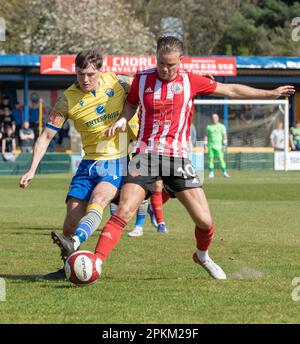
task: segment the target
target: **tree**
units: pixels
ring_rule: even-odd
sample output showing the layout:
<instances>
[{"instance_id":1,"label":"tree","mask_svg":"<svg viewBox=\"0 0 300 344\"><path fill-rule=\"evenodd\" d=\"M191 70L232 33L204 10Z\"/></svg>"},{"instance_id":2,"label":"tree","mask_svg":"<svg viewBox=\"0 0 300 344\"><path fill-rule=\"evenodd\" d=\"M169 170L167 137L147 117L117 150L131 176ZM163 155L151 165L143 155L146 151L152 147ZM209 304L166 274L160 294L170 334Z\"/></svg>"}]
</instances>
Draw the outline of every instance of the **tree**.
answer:
<instances>
[{"instance_id":1,"label":"tree","mask_svg":"<svg viewBox=\"0 0 300 344\"><path fill-rule=\"evenodd\" d=\"M56 0L24 0L23 2L15 0L9 3L4 0L0 0L0 4L4 9L4 16L7 22L8 30L12 33L9 41L4 43L5 50L9 53L63 54L72 54L82 50L97 46L101 48L104 54L153 54L155 47L154 35L133 15L128 7L123 2L115 1L108 4L100 0L83 0L79 2L75 0L60 1Z\"/></svg>"},{"instance_id":2,"label":"tree","mask_svg":"<svg viewBox=\"0 0 300 344\"><path fill-rule=\"evenodd\" d=\"M188 55L197 55L225 54L234 55L283 55L300 56L300 43L292 41L291 35L292 30L291 23L293 17L300 13L300 1L262 0L181 0L174 2L168 0L164 1L156 0L129 0L129 1L137 16L143 21L145 25L150 27L157 38L160 33L160 20L166 16L176 16L183 21L185 32L184 36Z\"/></svg>"},{"instance_id":3,"label":"tree","mask_svg":"<svg viewBox=\"0 0 300 344\"><path fill-rule=\"evenodd\" d=\"M4 48L7 53L66 54L74 54L80 50L96 46L101 48L104 54L155 54L155 40L161 33L161 19L167 17L177 17L183 23L184 37L186 48L185 53L191 55L210 55L214 54L243 55L283 55L300 56L300 42L292 40L292 19L300 13L300 1L264 0L180 0L175 2L171 0L117 0L109 3L99 0L83 0L79 2L75 0L0 0L1 16L5 18L9 34L6 42L0 42L0 51Z\"/></svg>"},{"instance_id":4,"label":"tree","mask_svg":"<svg viewBox=\"0 0 300 344\"><path fill-rule=\"evenodd\" d=\"M6 1L4 0L0 0L1 16L5 19L7 32L8 32L7 39L5 42L1 42L1 47L8 53L30 53L31 38L34 34L39 21L38 1L30 0L19 1L17 0Z\"/></svg>"}]
</instances>

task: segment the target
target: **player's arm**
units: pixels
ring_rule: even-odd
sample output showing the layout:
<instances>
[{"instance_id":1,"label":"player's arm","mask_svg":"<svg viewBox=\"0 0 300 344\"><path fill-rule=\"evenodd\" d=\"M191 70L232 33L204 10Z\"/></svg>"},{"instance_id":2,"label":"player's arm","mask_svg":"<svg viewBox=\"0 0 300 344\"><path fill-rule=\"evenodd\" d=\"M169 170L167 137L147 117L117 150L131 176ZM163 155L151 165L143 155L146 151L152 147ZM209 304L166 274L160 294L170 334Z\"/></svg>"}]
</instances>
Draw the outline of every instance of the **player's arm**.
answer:
<instances>
[{"instance_id":1,"label":"player's arm","mask_svg":"<svg viewBox=\"0 0 300 344\"><path fill-rule=\"evenodd\" d=\"M32 155L32 160L31 165L27 172L20 178L19 186L23 188L26 188L31 180L32 180L35 174L37 168L40 162L44 156L46 152L50 142L54 137L56 135L57 131L46 127L35 143Z\"/></svg>"},{"instance_id":2,"label":"player's arm","mask_svg":"<svg viewBox=\"0 0 300 344\"><path fill-rule=\"evenodd\" d=\"M208 138L207 133L204 137L204 148L207 147L208 143Z\"/></svg>"},{"instance_id":3,"label":"player's arm","mask_svg":"<svg viewBox=\"0 0 300 344\"><path fill-rule=\"evenodd\" d=\"M223 152L226 153L227 151L228 142L227 138L227 134L225 126L224 125L224 129L222 138L222 142Z\"/></svg>"},{"instance_id":4,"label":"player's arm","mask_svg":"<svg viewBox=\"0 0 300 344\"><path fill-rule=\"evenodd\" d=\"M271 90L259 89L244 85L236 84L229 84L217 83L215 91L210 95L220 97L227 97L233 99L276 99L282 96L289 96L295 93L295 87L290 85L281 86L275 89Z\"/></svg>"},{"instance_id":5,"label":"player's arm","mask_svg":"<svg viewBox=\"0 0 300 344\"><path fill-rule=\"evenodd\" d=\"M34 176L37 168L40 162L44 156L51 141L59 130L62 128L64 123L67 118L68 105L67 100L64 95L56 104L54 108L49 116L48 121L45 128L42 133L38 138L34 146L31 165L27 172L20 178L19 187L26 188Z\"/></svg>"},{"instance_id":6,"label":"player's arm","mask_svg":"<svg viewBox=\"0 0 300 344\"><path fill-rule=\"evenodd\" d=\"M205 149L208 145L208 126L205 127L204 136L204 147Z\"/></svg>"},{"instance_id":7,"label":"player's arm","mask_svg":"<svg viewBox=\"0 0 300 344\"><path fill-rule=\"evenodd\" d=\"M227 137L226 130L223 135L223 139L222 143L224 147L226 147L228 142Z\"/></svg>"},{"instance_id":8,"label":"player's arm","mask_svg":"<svg viewBox=\"0 0 300 344\"><path fill-rule=\"evenodd\" d=\"M138 107L138 105L134 105L130 103L126 100L122 113L120 115L119 119L111 126L107 132L107 136L113 136L115 133L117 129L122 129L120 130L125 131L128 123L134 115L135 114Z\"/></svg>"},{"instance_id":9,"label":"player's arm","mask_svg":"<svg viewBox=\"0 0 300 344\"><path fill-rule=\"evenodd\" d=\"M222 142L223 146L227 146L228 141L227 138L227 133L225 125L224 128L222 135L223 133L222 138L223 141Z\"/></svg>"}]
</instances>

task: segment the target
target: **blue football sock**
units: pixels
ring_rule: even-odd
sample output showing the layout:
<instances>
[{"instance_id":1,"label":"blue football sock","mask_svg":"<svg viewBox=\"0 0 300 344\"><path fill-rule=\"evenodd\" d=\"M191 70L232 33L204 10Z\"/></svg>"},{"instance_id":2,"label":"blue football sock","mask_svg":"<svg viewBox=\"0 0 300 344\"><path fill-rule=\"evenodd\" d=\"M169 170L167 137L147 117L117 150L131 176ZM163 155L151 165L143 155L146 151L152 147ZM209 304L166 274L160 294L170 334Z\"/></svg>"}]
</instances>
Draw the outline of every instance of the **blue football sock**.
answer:
<instances>
[{"instance_id":1,"label":"blue football sock","mask_svg":"<svg viewBox=\"0 0 300 344\"><path fill-rule=\"evenodd\" d=\"M148 201L146 200L144 200L139 207L137 211L135 225L135 227L143 227L145 222L145 220L147 213L148 205Z\"/></svg>"},{"instance_id":2,"label":"blue football sock","mask_svg":"<svg viewBox=\"0 0 300 344\"><path fill-rule=\"evenodd\" d=\"M98 229L101 223L102 218L103 210L98 204L94 203L91 203L87 208L86 214L80 221L77 227L75 232L75 236L77 236L80 242L81 243L82 243L88 239L92 234L94 232Z\"/></svg>"}]
</instances>

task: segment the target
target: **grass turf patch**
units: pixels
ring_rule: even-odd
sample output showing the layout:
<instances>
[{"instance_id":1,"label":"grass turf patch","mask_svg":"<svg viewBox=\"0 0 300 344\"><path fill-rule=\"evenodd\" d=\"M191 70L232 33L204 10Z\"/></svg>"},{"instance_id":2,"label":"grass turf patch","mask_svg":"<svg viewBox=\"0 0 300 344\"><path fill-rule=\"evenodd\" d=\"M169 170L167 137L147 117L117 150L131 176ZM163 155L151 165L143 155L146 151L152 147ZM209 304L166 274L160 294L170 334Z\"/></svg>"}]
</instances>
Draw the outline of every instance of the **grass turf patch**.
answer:
<instances>
[{"instance_id":1,"label":"grass turf patch","mask_svg":"<svg viewBox=\"0 0 300 344\"><path fill-rule=\"evenodd\" d=\"M300 275L299 262L299 196L300 182L299 173L251 172L232 172L232 178L226 179L218 175L212 180L206 179L204 187L215 223L216 233L210 252L211 257L224 268L229 279L225 281L216 281L191 260L195 245L193 223L182 206L175 200L168 201L164 209L166 222L169 230L169 235L157 234L147 218L143 238L129 238L127 234L132 228L132 222L126 228L118 245L104 264L101 278L93 285L83 288L76 287L67 281L39 281L40 276L61 267L58 248L51 243L50 234L52 229L61 229L65 214L64 201L71 175L37 175L27 190L18 189L18 177L0 177L0 207L1 229L0 252L0 277L4 278L6 285L6 302L0 302L0 323L190 323L300 323L299 303L292 300L292 279ZM82 248L93 252L99 235L98 230ZM106 209L103 224L109 215Z\"/></svg>"}]
</instances>

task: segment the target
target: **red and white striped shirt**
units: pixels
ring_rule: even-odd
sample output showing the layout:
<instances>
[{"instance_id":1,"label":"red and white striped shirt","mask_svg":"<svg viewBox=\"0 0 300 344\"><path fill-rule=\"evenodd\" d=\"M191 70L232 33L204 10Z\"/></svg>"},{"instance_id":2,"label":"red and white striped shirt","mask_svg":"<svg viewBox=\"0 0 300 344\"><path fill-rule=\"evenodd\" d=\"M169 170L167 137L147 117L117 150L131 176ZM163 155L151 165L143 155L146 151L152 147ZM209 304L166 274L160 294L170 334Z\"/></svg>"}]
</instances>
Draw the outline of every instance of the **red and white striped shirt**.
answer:
<instances>
[{"instance_id":1,"label":"red and white striped shirt","mask_svg":"<svg viewBox=\"0 0 300 344\"><path fill-rule=\"evenodd\" d=\"M156 68L142 71L137 73L133 81L127 100L130 104L135 105L140 104L138 141L136 147L136 152L153 153L177 157L188 157L189 146L190 128L194 105L193 98L198 94L211 94L216 90L217 83L210 79L184 70L180 68L175 79L168 81L162 80L159 76Z\"/></svg>"}]
</instances>

